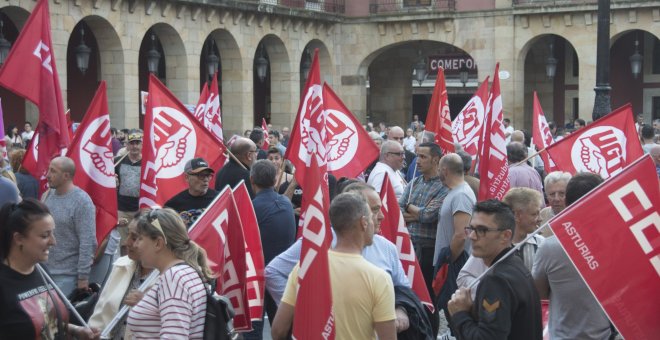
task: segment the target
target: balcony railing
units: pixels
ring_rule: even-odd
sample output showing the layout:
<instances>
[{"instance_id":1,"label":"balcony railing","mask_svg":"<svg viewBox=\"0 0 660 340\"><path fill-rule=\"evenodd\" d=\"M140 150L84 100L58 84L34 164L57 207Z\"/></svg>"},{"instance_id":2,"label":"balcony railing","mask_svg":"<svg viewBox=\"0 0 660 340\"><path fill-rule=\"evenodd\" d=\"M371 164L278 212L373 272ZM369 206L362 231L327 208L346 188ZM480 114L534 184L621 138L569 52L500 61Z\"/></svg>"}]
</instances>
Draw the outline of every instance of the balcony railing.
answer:
<instances>
[{"instance_id":1,"label":"balcony railing","mask_svg":"<svg viewBox=\"0 0 660 340\"><path fill-rule=\"evenodd\" d=\"M345 14L345 0L249 0L246 2L254 2L262 4L267 4L298 9L303 9L311 11L341 14Z\"/></svg>"},{"instance_id":2,"label":"balcony railing","mask_svg":"<svg viewBox=\"0 0 660 340\"><path fill-rule=\"evenodd\" d=\"M373 14L402 13L409 13L442 12L453 11L455 8L455 0L370 0L370 13Z\"/></svg>"},{"instance_id":3,"label":"balcony railing","mask_svg":"<svg viewBox=\"0 0 660 340\"><path fill-rule=\"evenodd\" d=\"M513 0L513 5L524 5L526 6L541 5L545 6L560 5L587 4L597 3L597 0Z\"/></svg>"}]
</instances>

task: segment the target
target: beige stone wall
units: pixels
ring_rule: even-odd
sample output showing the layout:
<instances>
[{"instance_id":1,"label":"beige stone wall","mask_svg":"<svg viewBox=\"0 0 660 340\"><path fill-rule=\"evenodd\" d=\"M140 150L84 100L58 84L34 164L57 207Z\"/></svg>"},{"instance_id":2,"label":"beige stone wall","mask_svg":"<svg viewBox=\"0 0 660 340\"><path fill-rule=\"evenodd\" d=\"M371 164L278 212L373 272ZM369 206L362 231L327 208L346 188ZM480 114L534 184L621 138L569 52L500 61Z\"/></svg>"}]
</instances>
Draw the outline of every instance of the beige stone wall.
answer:
<instances>
[{"instance_id":1,"label":"beige stone wall","mask_svg":"<svg viewBox=\"0 0 660 340\"><path fill-rule=\"evenodd\" d=\"M167 85L183 103L196 103L199 92L199 58L206 37L213 36L220 51L222 63L223 113L227 134L251 127L253 119L253 61L259 41L265 41L271 60L272 84L272 123L277 127L291 124L298 108L301 82L299 72L303 50L308 45L321 48L321 74L335 89L350 110L362 121L367 116L367 80L372 62L384 53L398 54L398 59L380 63L373 74L370 107L374 115L394 124L405 124L411 109L411 66L415 59L414 46L420 41L432 51L435 42L450 44L470 54L478 64L480 81L493 72L497 61L502 69L510 72L510 78L501 81L504 110L515 126L528 126L532 121L525 109L531 98L525 79L525 58L530 48L541 37L551 33L565 38L575 49L579 58L580 76L573 80L578 86L577 95L580 99L580 116L588 120L593 105L595 77L596 5L547 6L543 10L513 7L510 0L497 0L493 11L386 16L367 18L321 18L310 15L292 16L272 10L259 12L248 9L224 8L201 4L143 0L132 1L56 0L50 4L54 46L62 90L67 92L65 59L67 45L72 29L83 19L90 25L100 47L101 79L107 80L112 123L117 126L138 126L138 57L140 45L148 29L154 28L163 44L167 66ZM642 29L660 37L660 1L633 1L613 3L611 33L613 39L629 30ZM16 6L30 11L36 2L29 0L6 0L2 6ZM539 90L548 92L547 84L538 83ZM12 18L21 25L25 18Z\"/></svg>"}]
</instances>

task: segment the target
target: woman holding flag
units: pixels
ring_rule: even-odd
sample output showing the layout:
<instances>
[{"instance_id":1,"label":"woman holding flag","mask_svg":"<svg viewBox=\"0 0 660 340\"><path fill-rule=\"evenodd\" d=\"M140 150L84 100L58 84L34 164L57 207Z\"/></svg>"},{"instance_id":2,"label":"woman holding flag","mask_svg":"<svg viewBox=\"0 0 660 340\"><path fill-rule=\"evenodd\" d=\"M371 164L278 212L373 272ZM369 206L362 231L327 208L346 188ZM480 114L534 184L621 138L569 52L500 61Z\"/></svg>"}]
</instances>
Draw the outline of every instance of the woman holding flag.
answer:
<instances>
[{"instance_id":1,"label":"woman holding flag","mask_svg":"<svg viewBox=\"0 0 660 340\"><path fill-rule=\"evenodd\" d=\"M143 266L157 269L161 273L158 280L145 294L138 304L133 307L128 315L127 328L135 338L150 338L203 339L207 297L204 281L212 279L212 274L207 265L206 253L194 242L190 240L185 225L177 213L171 209L155 209L144 213L137 221L138 238L135 245Z\"/></svg>"},{"instance_id":2,"label":"woman holding flag","mask_svg":"<svg viewBox=\"0 0 660 340\"><path fill-rule=\"evenodd\" d=\"M55 223L47 207L42 203L33 199L27 199L21 203L4 205L0 211L0 325L2 339L65 339L67 335L82 339L92 339L98 336L98 330L85 328L68 323L69 317L65 304L52 285L46 283L46 273L37 267L39 262L45 262L48 258L50 248L56 244L54 235Z\"/></svg>"}]
</instances>

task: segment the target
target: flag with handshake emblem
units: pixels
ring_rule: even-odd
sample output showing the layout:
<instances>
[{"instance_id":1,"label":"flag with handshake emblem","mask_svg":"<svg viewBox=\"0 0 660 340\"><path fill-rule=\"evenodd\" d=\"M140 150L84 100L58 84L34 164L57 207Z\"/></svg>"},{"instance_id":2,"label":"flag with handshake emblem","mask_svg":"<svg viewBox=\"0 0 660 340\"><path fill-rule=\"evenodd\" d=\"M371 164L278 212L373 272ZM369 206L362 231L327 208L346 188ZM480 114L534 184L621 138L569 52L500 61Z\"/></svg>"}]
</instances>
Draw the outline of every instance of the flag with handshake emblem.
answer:
<instances>
[{"instance_id":1,"label":"flag with handshake emblem","mask_svg":"<svg viewBox=\"0 0 660 340\"><path fill-rule=\"evenodd\" d=\"M196 119L204 125L219 141L223 141L222 120L221 116L220 99L217 76L217 72L214 76L209 90L208 82L204 84L194 113Z\"/></svg>"},{"instance_id":2,"label":"flag with handshake emblem","mask_svg":"<svg viewBox=\"0 0 660 340\"><path fill-rule=\"evenodd\" d=\"M77 170L73 179L73 183L89 194L96 208L96 237L100 245L107 235L117 223L117 201L108 197L116 197L116 183L111 142L110 119L106 91L106 82L102 81L78 129L66 155L74 161Z\"/></svg>"},{"instance_id":3,"label":"flag with handshake emblem","mask_svg":"<svg viewBox=\"0 0 660 340\"><path fill-rule=\"evenodd\" d=\"M45 189L45 176L50 162L53 157L59 156L64 148L68 147L70 141L61 92L53 51L48 0L39 0L18 37L5 62L0 71L0 85L36 104L39 110L39 121L35 132L39 135L38 150L35 137L29 147L39 151L34 157L24 157L28 161L24 166L31 174L41 182L40 191Z\"/></svg>"},{"instance_id":4,"label":"flag with handshake emblem","mask_svg":"<svg viewBox=\"0 0 660 340\"><path fill-rule=\"evenodd\" d=\"M659 241L660 221L660 189L654 162L650 156L644 156L606 181L552 219L549 224L561 245L587 285L621 335L626 339L645 340L658 339L660 328L658 317L660 313L660 296L657 291L660 286L660 245Z\"/></svg>"},{"instance_id":5,"label":"flag with handshake emblem","mask_svg":"<svg viewBox=\"0 0 660 340\"><path fill-rule=\"evenodd\" d=\"M149 94L144 124L144 137L139 204L140 208L161 206L168 199L179 193L187 187L184 177L184 167L186 162L194 158L202 158L208 162L210 168L218 170L223 166L226 160L224 144L220 141L194 117L178 99L154 76L150 74L149 83Z\"/></svg>"}]
</instances>

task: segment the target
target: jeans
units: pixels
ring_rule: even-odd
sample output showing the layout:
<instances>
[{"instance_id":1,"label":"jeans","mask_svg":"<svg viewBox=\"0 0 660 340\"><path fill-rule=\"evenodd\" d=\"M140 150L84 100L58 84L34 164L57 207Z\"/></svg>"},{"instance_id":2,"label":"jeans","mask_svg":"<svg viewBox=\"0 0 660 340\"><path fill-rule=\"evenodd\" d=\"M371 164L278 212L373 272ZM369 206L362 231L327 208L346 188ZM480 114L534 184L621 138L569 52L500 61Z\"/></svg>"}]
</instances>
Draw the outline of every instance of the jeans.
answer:
<instances>
[{"instance_id":1,"label":"jeans","mask_svg":"<svg viewBox=\"0 0 660 340\"><path fill-rule=\"evenodd\" d=\"M55 283L57 285L64 295L68 297L74 290L77 286L77 275L66 275L60 274L58 275L51 275L51 277Z\"/></svg>"}]
</instances>

